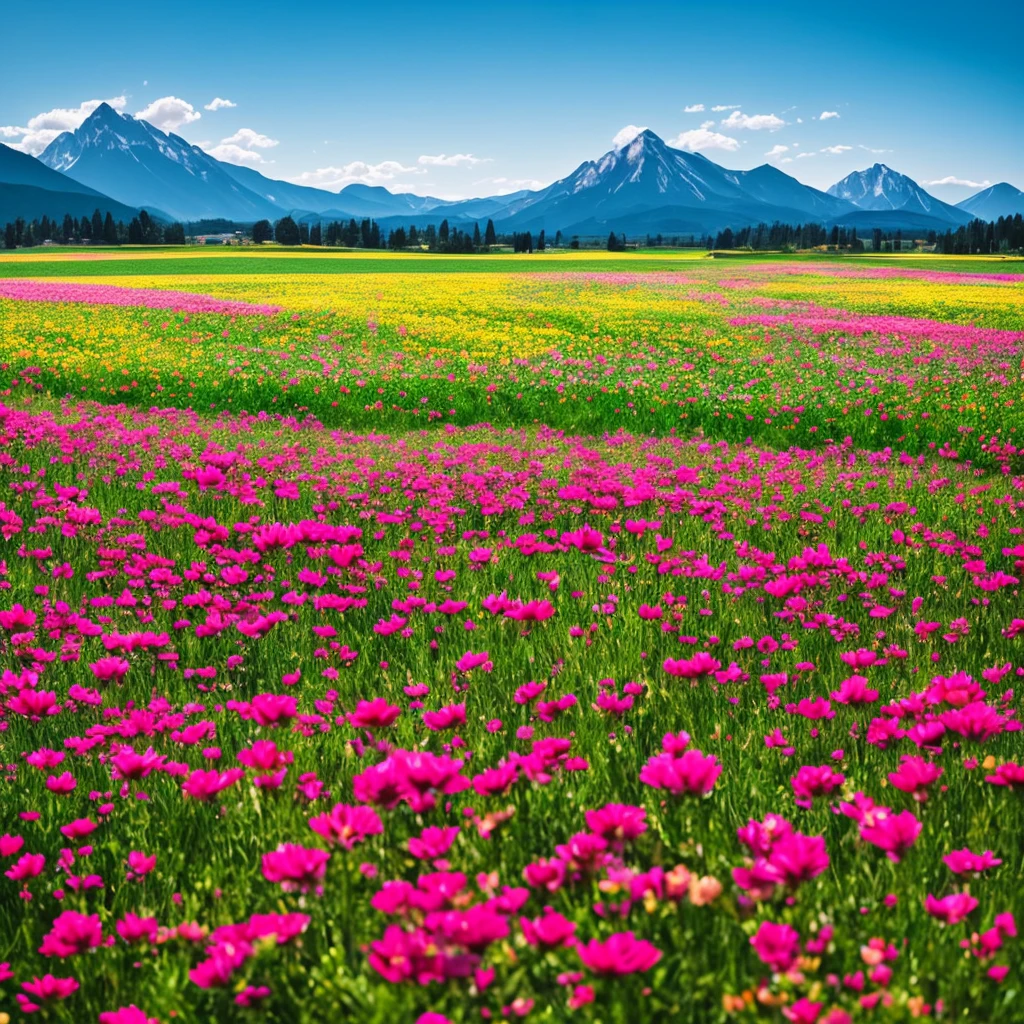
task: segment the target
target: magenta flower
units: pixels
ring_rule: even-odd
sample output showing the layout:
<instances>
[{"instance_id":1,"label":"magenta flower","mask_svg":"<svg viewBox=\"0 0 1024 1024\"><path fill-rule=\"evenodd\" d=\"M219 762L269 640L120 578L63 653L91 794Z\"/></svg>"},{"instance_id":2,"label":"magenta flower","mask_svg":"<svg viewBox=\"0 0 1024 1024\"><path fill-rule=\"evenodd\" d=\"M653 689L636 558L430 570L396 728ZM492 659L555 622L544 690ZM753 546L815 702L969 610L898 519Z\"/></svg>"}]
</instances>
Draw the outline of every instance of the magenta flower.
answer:
<instances>
[{"instance_id":1,"label":"magenta flower","mask_svg":"<svg viewBox=\"0 0 1024 1024\"><path fill-rule=\"evenodd\" d=\"M58 978L50 974L46 974L41 978L34 976L30 982L23 982L21 986L27 996L21 993L17 993L17 1001L22 1012L27 1014L43 1009L43 1004L67 999L80 987L78 981L73 978Z\"/></svg>"},{"instance_id":2,"label":"magenta flower","mask_svg":"<svg viewBox=\"0 0 1024 1024\"><path fill-rule=\"evenodd\" d=\"M285 892L306 892L319 886L324 877L330 856L328 851L288 843L282 844L275 850L264 855L262 859L262 873L268 881L279 884Z\"/></svg>"},{"instance_id":3,"label":"magenta flower","mask_svg":"<svg viewBox=\"0 0 1024 1024\"><path fill-rule=\"evenodd\" d=\"M829 765L816 766L800 766L796 775L791 778L791 783L797 806L805 808L810 808L815 797L827 795L842 785L845 780L845 776L832 770Z\"/></svg>"},{"instance_id":4,"label":"magenta flower","mask_svg":"<svg viewBox=\"0 0 1024 1024\"><path fill-rule=\"evenodd\" d=\"M161 1024L157 1018L148 1016L141 1010L133 1004L113 1011L105 1011L100 1013L98 1019L100 1024Z\"/></svg>"},{"instance_id":5,"label":"magenta flower","mask_svg":"<svg viewBox=\"0 0 1024 1024\"><path fill-rule=\"evenodd\" d=\"M576 928L576 924L555 911L549 910L541 917L531 919L520 917L520 926L525 940L531 945L547 948L572 945Z\"/></svg>"},{"instance_id":6,"label":"magenta flower","mask_svg":"<svg viewBox=\"0 0 1024 1024\"><path fill-rule=\"evenodd\" d=\"M181 787L183 793L187 796L199 801L206 802L211 800L226 789L234 785L244 777L244 770L235 768L220 772L215 769L208 770L198 769L193 770Z\"/></svg>"},{"instance_id":7,"label":"magenta flower","mask_svg":"<svg viewBox=\"0 0 1024 1024\"><path fill-rule=\"evenodd\" d=\"M62 913L54 920L51 930L44 937L38 952L44 956L65 958L99 946L103 941L100 919L97 914L86 915L70 910Z\"/></svg>"},{"instance_id":8,"label":"magenta flower","mask_svg":"<svg viewBox=\"0 0 1024 1024\"><path fill-rule=\"evenodd\" d=\"M457 826L445 827L429 826L424 828L418 837L410 837L408 844L409 853L414 857L421 860L431 860L444 857L457 837L460 831Z\"/></svg>"},{"instance_id":9,"label":"magenta flower","mask_svg":"<svg viewBox=\"0 0 1024 1024\"><path fill-rule=\"evenodd\" d=\"M889 782L896 788L911 795L919 802L924 802L928 795L928 787L938 780L943 774L943 768L918 756L906 755L902 757L900 766L897 771L888 774Z\"/></svg>"},{"instance_id":10,"label":"magenta flower","mask_svg":"<svg viewBox=\"0 0 1024 1024\"><path fill-rule=\"evenodd\" d=\"M603 942L593 938L587 943L577 945L577 952L582 964L594 973L609 975L621 975L646 972L658 962L663 954L649 941L637 939L631 931L613 934Z\"/></svg>"},{"instance_id":11,"label":"magenta flower","mask_svg":"<svg viewBox=\"0 0 1024 1024\"><path fill-rule=\"evenodd\" d=\"M106 683L107 682L121 683L130 668L129 662L119 657L111 656L100 659L96 662L90 664L90 668L97 681Z\"/></svg>"},{"instance_id":12,"label":"magenta flower","mask_svg":"<svg viewBox=\"0 0 1024 1024\"><path fill-rule=\"evenodd\" d=\"M760 959L775 972L785 972L793 965L799 953L800 945L799 933L789 925L764 921L749 941Z\"/></svg>"},{"instance_id":13,"label":"magenta flower","mask_svg":"<svg viewBox=\"0 0 1024 1024\"><path fill-rule=\"evenodd\" d=\"M863 824L860 829L861 838L884 851L889 859L898 863L907 850L913 846L922 828L922 824L909 810L896 813L882 809L877 809L873 815L873 824Z\"/></svg>"},{"instance_id":14,"label":"magenta flower","mask_svg":"<svg viewBox=\"0 0 1024 1024\"><path fill-rule=\"evenodd\" d=\"M337 844L348 850L363 842L371 835L380 835L383 831L383 824L377 812L368 807L347 805L338 803L329 811L309 819L310 828L330 844Z\"/></svg>"},{"instance_id":15,"label":"magenta flower","mask_svg":"<svg viewBox=\"0 0 1024 1024\"><path fill-rule=\"evenodd\" d=\"M369 701L361 700L354 711L347 714L347 722L355 728L373 730L385 728L391 725L401 715L401 708L391 704L384 698L379 697Z\"/></svg>"},{"instance_id":16,"label":"magenta flower","mask_svg":"<svg viewBox=\"0 0 1024 1024\"><path fill-rule=\"evenodd\" d=\"M704 795L710 793L722 769L714 755L705 755L695 748L689 748L679 758L664 753L651 757L641 770L639 778L642 783L656 789L664 789L675 795L689 794Z\"/></svg>"},{"instance_id":17,"label":"magenta flower","mask_svg":"<svg viewBox=\"0 0 1024 1024\"><path fill-rule=\"evenodd\" d=\"M951 925L958 923L968 916L978 905L978 900L967 893L955 893L939 899L929 893L924 900L924 908L928 914L945 923Z\"/></svg>"},{"instance_id":18,"label":"magenta flower","mask_svg":"<svg viewBox=\"0 0 1024 1024\"><path fill-rule=\"evenodd\" d=\"M122 920L117 921L115 928L118 934L124 941L130 944L141 942L153 943L157 937L158 923L156 917L149 917L143 918L131 912L127 912Z\"/></svg>"},{"instance_id":19,"label":"magenta flower","mask_svg":"<svg viewBox=\"0 0 1024 1024\"><path fill-rule=\"evenodd\" d=\"M985 851L980 854L976 854L965 848L961 850L956 850L943 857L943 861L954 874L971 873L978 873L1000 865L1003 861L993 855L992 851Z\"/></svg>"},{"instance_id":20,"label":"magenta flower","mask_svg":"<svg viewBox=\"0 0 1024 1024\"><path fill-rule=\"evenodd\" d=\"M601 808L587 811L585 817L587 826L594 834L614 843L620 843L637 838L647 829L645 809L637 806L610 803Z\"/></svg>"}]
</instances>

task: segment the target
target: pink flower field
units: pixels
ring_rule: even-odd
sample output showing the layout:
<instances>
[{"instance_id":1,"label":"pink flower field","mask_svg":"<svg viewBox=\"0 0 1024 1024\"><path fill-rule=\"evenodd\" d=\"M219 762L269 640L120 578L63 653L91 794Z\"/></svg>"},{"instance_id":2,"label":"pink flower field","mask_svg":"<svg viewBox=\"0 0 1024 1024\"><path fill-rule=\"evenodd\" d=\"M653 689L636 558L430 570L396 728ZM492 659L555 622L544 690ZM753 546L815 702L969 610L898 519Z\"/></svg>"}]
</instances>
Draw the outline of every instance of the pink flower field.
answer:
<instances>
[{"instance_id":1,"label":"pink flower field","mask_svg":"<svg viewBox=\"0 0 1024 1024\"><path fill-rule=\"evenodd\" d=\"M748 264L713 273L539 275L520 286L563 301L510 358L488 339L510 328L464 322L480 351L458 355L424 274L421 319L389 313L386 280L356 329L338 300L313 314L261 284L199 291L0 279L11 325L0 427L0 757L0 1020L155 1024L224 1022L717 1021L815 1023L1022 1020L1024 765L1020 695L1024 684L1024 463L1017 429L1024 324L1005 311L967 323L922 314L924 288L1015 294L1023 276L950 271L839 277L835 288L913 287L916 304L876 306L772 289L818 287L806 274ZM193 391L80 393L117 374L108 354L137 334ZM218 357L289 360L283 376L267 378L281 404L241 406L263 391L216 392L229 364ZM604 322L643 321L644 343L587 324L586 353L542 333L602 301ZM597 398L593 413L557 403L560 385ZM146 309L190 314L151 330ZM355 380L381 387L380 416Z\"/></svg>"}]
</instances>

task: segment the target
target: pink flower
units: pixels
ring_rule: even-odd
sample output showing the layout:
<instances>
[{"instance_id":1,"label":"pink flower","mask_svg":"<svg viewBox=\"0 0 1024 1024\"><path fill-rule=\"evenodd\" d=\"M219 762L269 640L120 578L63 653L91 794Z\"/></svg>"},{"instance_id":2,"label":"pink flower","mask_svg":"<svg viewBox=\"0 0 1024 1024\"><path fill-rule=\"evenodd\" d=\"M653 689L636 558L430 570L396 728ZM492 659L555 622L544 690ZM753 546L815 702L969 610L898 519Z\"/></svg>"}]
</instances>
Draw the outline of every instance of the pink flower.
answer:
<instances>
[{"instance_id":1,"label":"pink flower","mask_svg":"<svg viewBox=\"0 0 1024 1024\"><path fill-rule=\"evenodd\" d=\"M642 783L656 789L664 789L676 795L688 794L703 795L710 793L722 769L714 755L705 755L694 747L684 751L680 758L664 753L651 757L641 770L639 778Z\"/></svg>"},{"instance_id":2,"label":"pink flower","mask_svg":"<svg viewBox=\"0 0 1024 1024\"><path fill-rule=\"evenodd\" d=\"M613 842L622 843L636 838L648 829L645 821L646 810L640 807L612 803L595 810L587 810L585 817L587 826L594 834Z\"/></svg>"},{"instance_id":3,"label":"pink flower","mask_svg":"<svg viewBox=\"0 0 1024 1024\"><path fill-rule=\"evenodd\" d=\"M202 802L209 801L226 789L234 785L243 778L245 774L243 769L235 768L220 772L215 769L208 770L200 769L193 770L181 787L183 793L187 796Z\"/></svg>"},{"instance_id":4,"label":"pink flower","mask_svg":"<svg viewBox=\"0 0 1024 1024\"><path fill-rule=\"evenodd\" d=\"M371 730L385 728L393 724L401 713L401 708L391 704L384 698L379 697L369 701L360 701L355 710L347 715L347 722L354 727Z\"/></svg>"},{"instance_id":5,"label":"pink flower","mask_svg":"<svg viewBox=\"0 0 1024 1024\"><path fill-rule=\"evenodd\" d=\"M99 659L97 662L90 664L90 668L98 682L111 682L120 683L131 667L129 662L119 657L112 656Z\"/></svg>"},{"instance_id":6,"label":"pink flower","mask_svg":"<svg viewBox=\"0 0 1024 1024\"><path fill-rule=\"evenodd\" d=\"M4 872L5 876L14 881L26 881L41 874L45 867L45 856L42 854L24 853L13 866Z\"/></svg>"},{"instance_id":7,"label":"pink flower","mask_svg":"<svg viewBox=\"0 0 1024 1024\"><path fill-rule=\"evenodd\" d=\"M158 928L158 920L154 917L143 918L131 912L127 912L122 920L116 922L116 930L118 934L125 942L130 943L142 942L153 943L156 939Z\"/></svg>"},{"instance_id":8,"label":"pink flower","mask_svg":"<svg viewBox=\"0 0 1024 1024\"><path fill-rule=\"evenodd\" d=\"M58 978L49 973L40 978L34 976L32 981L22 983L21 987L28 996L18 993L17 998L21 1012L28 1014L43 1009L41 1004L66 999L79 989L79 982L73 978Z\"/></svg>"},{"instance_id":9,"label":"pink flower","mask_svg":"<svg viewBox=\"0 0 1024 1024\"><path fill-rule=\"evenodd\" d=\"M368 807L339 804L335 805L329 813L324 813L310 819L309 824L311 829L326 840L330 844L337 844L348 850L365 841L369 836L381 834L383 830L383 824L377 812Z\"/></svg>"},{"instance_id":10,"label":"pink flower","mask_svg":"<svg viewBox=\"0 0 1024 1024\"><path fill-rule=\"evenodd\" d=\"M860 829L861 838L885 851L890 860L898 863L907 850L913 846L922 828L922 824L909 810L896 813L883 809L876 809L871 825L863 824Z\"/></svg>"},{"instance_id":11,"label":"pink flower","mask_svg":"<svg viewBox=\"0 0 1024 1024\"><path fill-rule=\"evenodd\" d=\"M584 965L596 974L618 975L645 972L651 968L660 960L662 953L649 941L636 939L632 931L613 934L603 942L593 938L587 943L577 945L577 954Z\"/></svg>"},{"instance_id":12,"label":"pink flower","mask_svg":"<svg viewBox=\"0 0 1024 1024\"><path fill-rule=\"evenodd\" d=\"M423 860L430 860L443 857L447 852L458 835L460 830L457 826L447 827L430 826L423 829L419 837L410 837L408 844L409 853L415 858Z\"/></svg>"},{"instance_id":13,"label":"pink flower","mask_svg":"<svg viewBox=\"0 0 1024 1024\"><path fill-rule=\"evenodd\" d=\"M68 772L64 772L59 776L49 776L46 781L46 788L52 792L65 795L71 793L77 787L77 782L73 775Z\"/></svg>"},{"instance_id":14,"label":"pink flower","mask_svg":"<svg viewBox=\"0 0 1024 1024\"><path fill-rule=\"evenodd\" d=\"M780 924L764 921L750 941L759 958L775 972L785 972L793 965L799 953L800 941L798 931L786 924Z\"/></svg>"},{"instance_id":15,"label":"pink flower","mask_svg":"<svg viewBox=\"0 0 1024 1024\"><path fill-rule=\"evenodd\" d=\"M296 844L281 844L277 849L264 855L262 859L262 869L264 877L269 881L280 884L285 892L299 891L306 892L320 884L323 879L330 856L329 852Z\"/></svg>"},{"instance_id":16,"label":"pink flower","mask_svg":"<svg viewBox=\"0 0 1024 1024\"><path fill-rule=\"evenodd\" d=\"M51 930L44 937L38 952L44 956L64 958L99 946L102 942L102 930L98 914L86 915L70 910L62 913L54 920Z\"/></svg>"},{"instance_id":17,"label":"pink flower","mask_svg":"<svg viewBox=\"0 0 1024 1024\"><path fill-rule=\"evenodd\" d=\"M805 808L810 808L815 797L829 794L845 782L845 776L832 770L828 765L817 766L800 766L796 775L791 778L791 783L796 799L796 805Z\"/></svg>"},{"instance_id":18,"label":"pink flower","mask_svg":"<svg viewBox=\"0 0 1024 1024\"><path fill-rule=\"evenodd\" d=\"M895 788L912 795L916 801L922 802L927 799L927 788L942 776L944 769L918 756L904 755L897 771L888 774L889 781Z\"/></svg>"},{"instance_id":19,"label":"pink flower","mask_svg":"<svg viewBox=\"0 0 1024 1024\"><path fill-rule=\"evenodd\" d=\"M467 651L456 663L455 668L460 673L467 674L477 668L481 668L484 672L490 672L493 668L488 652L475 653L471 651Z\"/></svg>"},{"instance_id":20,"label":"pink flower","mask_svg":"<svg viewBox=\"0 0 1024 1024\"><path fill-rule=\"evenodd\" d=\"M952 925L960 922L978 906L978 900L967 893L955 893L937 900L930 892L924 900L924 908L928 914L947 924Z\"/></svg>"},{"instance_id":21,"label":"pink flower","mask_svg":"<svg viewBox=\"0 0 1024 1024\"><path fill-rule=\"evenodd\" d=\"M133 874L140 877L150 873L155 869L157 861L157 855L147 855L139 851L130 851L128 855L127 862L130 869Z\"/></svg>"},{"instance_id":22,"label":"pink flower","mask_svg":"<svg viewBox=\"0 0 1024 1024\"><path fill-rule=\"evenodd\" d=\"M520 917L520 925L525 939L529 944L546 948L572 945L576 924L555 911L548 910L543 917L531 919Z\"/></svg>"},{"instance_id":23,"label":"pink flower","mask_svg":"<svg viewBox=\"0 0 1024 1024\"><path fill-rule=\"evenodd\" d=\"M6 833L0 837L0 857L4 858L12 856L21 850L25 840L19 835L14 837L10 833Z\"/></svg>"},{"instance_id":24,"label":"pink flower","mask_svg":"<svg viewBox=\"0 0 1024 1024\"><path fill-rule=\"evenodd\" d=\"M679 677L693 679L705 675L709 675L721 669L721 663L705 652L699 651L691 659L666 659L663 664L663 669L667 674Z\"/></svg>"},{"instance_id":25,"label":"pink flower","mask_svg":"<svg viewBox=\"0 0 1024 1024\"><path fill-rule=\"evenodd\" d=\"M995 857L992 851L985 851L980 854L976 854L965 848L961 850L956 850L943 857L943 861L954 874L971 873L977 873L1002 864L1001 859Z\"/></svg>"}]
</instances>

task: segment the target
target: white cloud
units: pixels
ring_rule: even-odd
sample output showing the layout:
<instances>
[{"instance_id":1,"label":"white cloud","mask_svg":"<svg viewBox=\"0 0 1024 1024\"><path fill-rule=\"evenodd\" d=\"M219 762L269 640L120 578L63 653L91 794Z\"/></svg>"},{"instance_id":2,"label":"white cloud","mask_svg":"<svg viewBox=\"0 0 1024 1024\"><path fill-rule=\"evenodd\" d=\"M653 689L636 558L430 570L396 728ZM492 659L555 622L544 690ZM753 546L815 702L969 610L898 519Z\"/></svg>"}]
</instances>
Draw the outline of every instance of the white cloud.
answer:
<instances>
[{"instance_id":1,"label":"white cloud","mask_svg":"<svg viewBox=\"0 0 1024 1024\"><path fill-rule=\"evenodd\" d=\"M355 161L339 167L331 166L301 173L286 180L299 185L305 185L332 190L339 190L345 186L357 182L376 185L394 181L399 174L421 174L426 172L416 167L407 167L396 161L387 160L373 165L362 161Z\"/></svg>"},{"instance_id":2,"label":"white cloud","mask_svg":"<svg viewBox=\"0 0 1024 1024\"><path fill-rule=\"evenodd\" d=\"M764 130L775 131L785 126L785 121L773 114L744 115L740 110L735 110L728 117L720 122L721 127L732 130L744 129L751 130Z\"/></svg>"},{"instance_id":3,"label":"white cloud","mask_svg":"<svg viewBox=\"0 0 1024 1024\"><path fill-rule=\"evenodd\" d=\"M772 159L776 158L789 151L789 146L780 144L776 144L772 149L764 154L767 158Z\"/></svg>"},{"instance_id":4,"label":"white cloud","mask_svg":"<svg viewBox=\"0 0 1024 1024\"><path fill-rule=\"evenodd\" d=\"M274 139L248 128L241 128L232 135L221 140L222 144L243 146L248 149L259 148L259 149L272 148L279 144L279 140Z\"/></svg>"},{"instance_id":5,"label":"white cloud","mask_svg":"<svg viewBox=\"0 0 1024 1024\"><path fill-rule=\"evenodd\" d=\"M801 159L812 158L817 154L810 152L802 152L797 154L797 159Z\"/></svg>"},{"instance_id":6,"label":"white cloud","mask_svg":"<svg viewBox=\"0 0 1024 1024\"><path fill-rule=\"evenodd\" d=\"M164 131L170 131L200 119L201 115L191 104L184 100L173 96L166 96L155 100L142 110L134 114L138 118L144 120Z\"/></svg>"},{"instance_id":7,"label":"white cloud","mask_svg":"<svg viewBox=\"0 0 1024 1024\"><path fill-rule=\"evenodd\" d=\"M800 117L799 116L796 120L797 125L798 124L802 124L803 123L803 119Z\"/></svg>"},{"instance_id":8,"label":"white cloud","mask_svg":"<svg viewBox=\"0 0 1024 1024\"><path fill-rule=\"evenodd\" d=\"M872 148L862 144L857 147L873 154L881 154L888 153L893 151L890 149L878 148Z\"/></svg>"},{"instance_id":9,"label":"white cloud","mask_svg":"<svg viewBox=\"0 0 1024 1024\"><path fill-rule=\"evenodd\" d=\"M674 139L669 141L669 145L675 148L692 152L697 152L710 149L718 149L728 151L737 151L740 147L739 140L709 130L705 128L698 128L682 133Z\"/></svg>"},{"instance_id":10,"label":"white cloud","mask_svg":"<svg viewBox=\"0 0 1024 1024\"><path fill-rule=\"evenodd\" d=\"M438 155L419 155L418 160L419 165L428 166L457 167L462 166L471 167L486 161L484 158L478 158L471 154L465 154L459 153L448 155L442 153Z\"/></svg>"},{"instance_id":11,"label":"white cloud","mask_svg":"<svg viewBox=\"0 0 1024 1024\"><path fill-rule=\"evenodd\" d=\"M716 105L711 107L711 112L722 112L730 110L738 110L740 105Z\"/></svg>"},{"instance_id":12,"label":"white cloud","mask_svg":"<svg viewBox=\"0 0 1024 1024\"><path fill-rule=\"evenodd\" d=\"M831 119L837 119L841 116L838 112L832 111L823 111L819 116L818 120L823 121Z\"/></svg>"},{"instance_id":13,"label":"white cloud","mask_svg":"<svg viewBox=\"0 0 1024 1024\"><path fill-rule=\"evenodd\" d=\"M934 186L956 186L972 188L983 188L988 187L991 183L989 180L975 181L968 179L960 178L950 175L948 175L940 179L925 181L924 184Z\"/></svg>"},{"instance_id":14,"label":"white cloud","mask_svg":"<svg viewBox=\"0 0 1024 1024\"><path fill-rule=\"evenodd\" d=\"M635 139L637 135L646 130L646 126L638 126L630 124L619 130L612 139L613 148L617 150L623 148Z\"/></svg>"},{"instance_id":15,"label":"white cloud","mask_svg":"<svg viewBox=\"0 0 1024 1024\"><path fill-rule=\"evenodd\" d=\"M834 146L824 147L819 152L835 155L840 155L845 152L849 151L854 147L843 145L832 145Z\"/></svg>"},{"instance_id":16,"label":"white cloud","mask_svg":"<svg viewBox=\"0 0 1024 1024\"><path fill-rule=\"evenodd\" d=\"M218 160L229 163L244 166L253 166L266 163L259 152L233 144L222 143L213 148L205 149L208 154Z\"/></svg>"},{"instance_id":17,"label":"white cloud","mask_svg":"<svg viewBox=\"0 0 1024 1024\"><path fill-rule=\"evenodd\" d=\"M217 160L243 166L255 166L266 162L257 150L272 148L278 145L279 141L248 128L241 128L232 135L223 139L217 146L211 147L209 143L196 143Z\"/></svg>"},{"instance_id":18,"label":"white cloud","mask_svg":"<svg viewBox=\"0 0 1024 1024\"><path fill-rule=\"evenodd\" d=\"M204 106L205 110L213 112L223 108L235 108L237 104L227 99L219 97L215 97L212 101Z\"/></svg>"},{"instance_id":19,"label":"white cloud","mask_svg":"<svg viewBox=\"0 0 1024 1024\"><path fill-rule=\"evenodd\" d=\"M712 119L701 122L700 128L705 129L709 129L714 127L716 122Z\"/></svg>"},{"instance_id":20,"label":"white cloud","mask_svg":"<svg viewBox=\"0 0 1024 1024\"><path fill-rule=\"evenodd\" d=\"M59 135L65 131L74 131L104 101L117 111L123 111L127 101L124 95L103 100L96 99L83 102L76 108L55 108L31 117L24 128L16 126L0 126L0 135L6 138L22 137L20 142L11 144L11 148L37 156Z\"/></svg>"},{"instance_id":21,"label":"white cloud","mask_svg":"<svg viewBox=\"0 0 1024 1024\"><path fill-rule=\"evenodd\" d=\"M697 113L704 112L705 108L704 104L701 103L684 106L684 113Z\"/></svg>"}]
</instances>

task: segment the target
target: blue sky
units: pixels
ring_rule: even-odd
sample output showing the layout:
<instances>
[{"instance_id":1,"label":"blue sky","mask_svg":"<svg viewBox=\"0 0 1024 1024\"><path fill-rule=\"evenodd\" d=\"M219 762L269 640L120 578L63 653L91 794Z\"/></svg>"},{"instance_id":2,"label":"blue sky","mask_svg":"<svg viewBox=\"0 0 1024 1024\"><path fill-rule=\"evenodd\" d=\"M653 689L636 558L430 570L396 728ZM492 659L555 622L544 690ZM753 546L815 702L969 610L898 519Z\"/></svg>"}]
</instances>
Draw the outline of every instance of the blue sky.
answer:
<instances>
[{"instance_id":1,"label":"blue sky","mask_svg":"<svg viewBox=\"0 0 1024 1024\"><path fill-rule=\"evenodd\" d=\"M819 189L878 160L910 175L944 200L956 202L988 183L1009 180L1024 189L1024 77L1004 42L1024 35L1024 5L1001 3L997 21L943 0L862 6L800 3L545 3L328 4L203 3L181 0L173 6L51 2L12 4L5 14L5 37L20 42L6 50L0 109L0 140L35 153L62 128L76 126L96 100L106 99L231 161L255 167L267 175L336 190L353 181L447 197L488 194L549 183L609 149L624 126L648 126L668 141L740 170L768 161Z\"/></svg>"}]
</instances>

